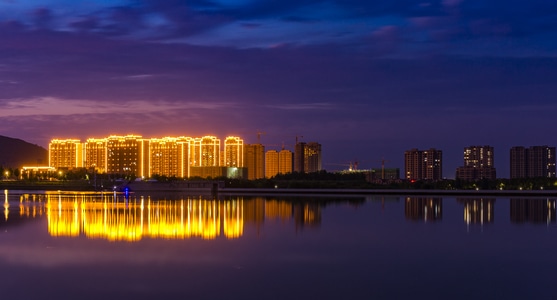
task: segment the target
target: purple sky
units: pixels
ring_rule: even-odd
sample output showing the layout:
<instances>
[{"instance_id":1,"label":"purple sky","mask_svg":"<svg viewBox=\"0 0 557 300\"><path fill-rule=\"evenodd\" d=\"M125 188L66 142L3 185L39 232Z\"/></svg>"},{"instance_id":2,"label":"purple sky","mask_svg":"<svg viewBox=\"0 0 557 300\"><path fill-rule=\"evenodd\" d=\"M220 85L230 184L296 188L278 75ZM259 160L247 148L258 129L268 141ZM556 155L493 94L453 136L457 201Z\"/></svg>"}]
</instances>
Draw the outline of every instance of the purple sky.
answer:
<instances>
[{"instance_id":1,"label":"purple sky","mask_svg":"<svg viewBox=\"0 0 557 300\"><path fill-rule=\"evenodd\" d=\"M444 0L440 1L298 0L195 0L191 1L123 0L84 1L64 0L0 0L0 135L19 138L47 147L49 139L102 137L112 134L139 134L145 137L218 135L222 140L228 135L240 135L249 143L256 143L257 130L267 133L260 140L271 150L283 142L291 149L297 135L305 136L299 140L320 142L323 146L323 168L333 170L358 159L361 168L380 167L382 158L387 160L386 167L403 167L403 152L411 148L439 148L444 154L444 176L453 178L456 167L462 164L462 151L464 146L489 144L495 147L495 161L499 177L509 177L508 157L511 146L556 145L557 79L557 2L546 0Z\"/></svg>"}]
</instances>

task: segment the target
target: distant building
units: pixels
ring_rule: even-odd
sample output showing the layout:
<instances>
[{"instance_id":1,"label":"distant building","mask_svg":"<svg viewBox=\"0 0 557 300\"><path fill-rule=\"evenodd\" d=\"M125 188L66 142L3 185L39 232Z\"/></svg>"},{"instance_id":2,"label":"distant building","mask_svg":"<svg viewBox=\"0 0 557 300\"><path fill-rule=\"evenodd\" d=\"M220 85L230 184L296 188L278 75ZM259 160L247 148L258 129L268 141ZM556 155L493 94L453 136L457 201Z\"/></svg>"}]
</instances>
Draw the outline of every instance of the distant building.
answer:
<instances>
[{"instance_id":1,"label":"distant building","mask_svg":"<svg viewBox=\"0 0 557 300\"><path fill-rule=\"evenodd\" d=\"M292 173L293 163L293 154L292 152L288 150L282 149L279 153L279 174L285 174Z\"/></svg>"},{"instance_id":2,"label":"distant building","mask_svg":"<svg viewBox=\"0 0 557 300\"><path fill-rule=\"evenodd\" d=\"M71 169L83 167L83 158L82 145L80 140L74 139L53 139L49 145L49 167Z\"/></svg>"},{"instance_id":3,"label":"distant building","mask_svg":"<svg viewBox=\"0 0 557 300\"><path fill-rule=\"evenodd\" d=\"M405 179L412 180L442 180L442 151L431 147L429 150L419 150L415 148L405 152Z\"/></svg>"},{"instance_id":4,"label":"distant building","mask_svg":"<svg viewBox=\"0 0 557 300\"><path fill-rule=\"evenodd\" d=\"M456 171L456 179L469 180L496 179L496 170L494 166L494 148L487 145L485 146L473 146L465 147L463 155L464 159L464 166L458 167Z\"/></svg>"},{"instance_id":5,"label":"distant building","mask_svg":"<svg viewBox=\"0 0 557 300\"><path fill-rule=\"evenodd\" d=\"M268 150L265 154L265 178L269 178L273 177L277 175L279 171L279 153L275 150Z\"/></svg>"},{"instance_id":6,"label":"distant building","mask_svg":"<svg viewBox=\"0 0 557 300\"><path fill-rule=\"evenodd\" d=\"M244 157L243 153L244 149L244 144L242 139L238 137L230 136L225 139L224 146L224 159L223 166L232 167L244 167Z\"/></svg>"},{"instance_id":7,"label":"distant building","mask_svg":"<svg viewBox=\"0 0 557 300\"><path fill-rule=\"evenodd\" d=\"M113 174L132 175L138 175L140 168L140 146L142 138L141 136L131 135L125 136L109 136L107 139L107 173Z\"/></svg>"},{"instance_id":8,"label":"distant building","mask_svg":"<svg viewBox=\"0 0 557 300\"><path fill-rule=\"evenodd\" d=\"M244 162L247 169L247 179L251 180L265 178L265 157L264 153L265 147L261 144L246 144L244 147Z\"/></svg>"},{"instance_id":9,"label":"distant building","mask_svg":"<svg viewBox=\"0 0 557 300\"><path fill-rule=\"evenodd\" d=\"M215 166L219 166L220 162L220 139L214 136L206 136L199 138L194 138L190 146L190 165L198 167Z\"/></svg>"},{"instance_id":10,"label":"distant building","mask_svg":"<svg viewBox=\"0 0 557 300\"><path fill-rule=\"evenodd\" d=\"M94 170L100 173L107 173L107 155L108 157L107 148L107 138L98 139L94 138L89 138L84 144L84 166L85 168Z\"/></svg>"},{"instance_id":11,"label":"distant building","mask_svg":"<svg viewBox=\"0 0 557 300\"><path fill-rule=\"evenodd\" d=\"M143 169L138 175L142 177L148 178L154 175L158 175L172 177L179 177L186 178L190 176L190 156L189 154L191 138L185 137L167 137L160 139L155 138L142 141L141 150L141 158L142 166L150 166Z\"/></svg>"},{"instance_id":12,"label":"distant building","mask_svg":"<svg viewBox=\"0 0 557 300\"><path fill-rule=\"evenodd\" d=\"M306 142L298 142L295 147L294 160L294 171L298 172L305 173L317 172L322 170L322 163L321 144L314 142L304 143Z\"/></svg>"},{"instance_id":13,"label":"distant building","mask_svg":"<svg viewBox=\"0 0 557 300\"><path fill-rule=\"evenodd\" d=\"M379 181L384 180L390 181L392 180L396 180L400 179L400 169L398 168L383 168L373 169L373 168L365 172L366 174L366 181L371 182Z\"/></svg>"},{"instance_id":14,"label":"distant building","mask_svg":"<svg viewBox=\"0 0 557 300\"><path fill-rule=\"evenodd\" d=\"M510 178L533 178L537 177L556 178L556 171L555 162L556 164L555 154L556 148L545 145L546 146L534 146L527 148L520 146L510 148Z\"/></svg>"}]
</instances>

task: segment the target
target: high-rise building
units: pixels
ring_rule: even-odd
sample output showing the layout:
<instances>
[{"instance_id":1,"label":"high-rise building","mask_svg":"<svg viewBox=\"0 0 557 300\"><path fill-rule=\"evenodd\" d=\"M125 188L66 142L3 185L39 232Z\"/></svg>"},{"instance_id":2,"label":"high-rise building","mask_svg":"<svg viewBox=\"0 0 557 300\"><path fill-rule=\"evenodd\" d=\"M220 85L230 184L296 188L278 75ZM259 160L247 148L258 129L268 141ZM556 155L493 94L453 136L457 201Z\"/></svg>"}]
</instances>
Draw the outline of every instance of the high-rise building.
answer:
<instances>
[{"instance_id":1,"label":"high-rise building","mask_svg":"<svg viewBox=\"0 0 557 300\"><path fill-rule=\"evenodd\" d=\"M288 150L282 149L278 154L279 163L278 172L279 174L283 174L292 173L293 158L293 154L292 152Z\"/></svg>"},{"instance_id":2,"label":"high-rise building","mask_svg":"<svg viewBox=\"0 0 557 300\"><path fill-rule=\"evenodd\" d=\"M220 139L214 136L205 136L201 138L195 138L190 146L190 157L191 161L189 165L198 167L219 166L220 162Z\"/></svg>"},{"instance_id":3,"label":"high-rise building","mask_svg":"<svg viewBox=\"0 0 557 300\"><path fill-rule=\"evenodd\" d=\"M273 177L277 175L279 171L279 153L275 150L269 150L265 152L265 178L269 178Z\"/></svg>"},{"instance_id":4,"label":"high-rise building","mask_svg":"<svg viewBox=\"0 0 557 300\"><path fill-rule=\"evenodd\" d=\"M128 135L126 136L109 136L107 139L107 173L113 174L132 175L138 175L141 169L140 152L141 154L140 148L142 137L134 135Z\"/></svg>"},{"instance_id":5,"label":"high-rise building","mask_svg":"<svg viewBox=\"0 0 557 300\"><path fill-rule=\"evenodd\" d=\"M98 139L94 138L89 138L84 145L84 167L88 169L92 169L98 172L103 173L107 172L108 163L107 160L107 138Z\"/></svg>"},{"instance_id":6,"label":"high-rise building","mask_svg":"<svg viewBox=\"0 0 557 300\"><path fill-rule=\"evenodd\" d=\"M189 153L190 146L189 143L192 138L182 137L164 137L166 138L158 139L154 138L148 140L148 145L146 153L148 158L149 172L141 176L150 177L156 175L182 177L189 177L189 164L190 160Z\"/></svg>"},{"instance_id":7,"label":"high-rise building","mask_svg":"<svg viewBox=\"0 0 557 300\"><path fill-rule=\"evenodd\" d=\"M230 167L244 167L244 154L243 156L244 145L243 140L238 137L230 136L225 139L224 144L224 162L223 166Z\"/></svg>"},{"instance_id":8,"label":"high-rise building","mask_svg":"<svg viewBox=\"0 0 557 300\"><path fill-rule=\"evenodd\" d=\"M71 169L83 167L83 158L82 145L80 140L74 139L53 139L49 145L49 166L56 168L64 168Z\"/></svg>"},{"instance_id":9,"label":"high-rise building","mask_svg":"<svg viewBox=\"0 0 557 300\"><path fill-rule=\"evenodd\" d=\"M314 142L304 143L306 142L298 142L295 147L294 160L294 171L298 172L307 173L316 172L321 171L322 167L322 163L321 144Z\"/></svg>"},{"instance_id":10,"label":"high-rise building","mask_svg":"<svg viewBox=\"0 0 557 300\"><path fill-rule=\"evenodd\" d=\"M510 178L527 178L528 166L528 162L527 155L528 151L527 148L518 146L510 148Z\"/></svg>"},{"instance_id":11,"label":"high-rise building","mask_svg":"<svg viewBox=\"0 0 557 300\"><path fill-rule=\"evenodd\" d=\"M494 166L494 148L487 145L485 146L473 146L465 147L463 155L464 159L464 166L458 167L456 173L456 178L466 180L492 179L496 179L496 170Z\"/></svg>"},{"instance_id":12,"label":"high-rise building","mask_svg":"<svg viewBox=\"0 0 557 300\"><path fill-rule=\"evenodd\" d=\"M529 178L540 177L555 178L556 174L555 161L555 147L550 147L546 145L542 146L534 146L527 148L519 146L510 148L510 178Z\"/></svg>"},{"instance_id":13,"label":"high-rise building","mask_svg":"<svg viewBox=\"0 0 557 300\"><path fill-rule=\"evenodd\" d=\"M409 180L442 180L442 151L431 147L429 150L419 150L415 148L405 152L405 178Z\"/></svg>"},{"instance_id":14,"label":"high-rise building","mask_svg":"<svg viewBox=\"0 0 557 300\"><path fill-rule=\"evenodd\" d=\"M244 164L247 168L248 180L260 179L265 177L265 147L261 144L246 144L244 147Z\"/></svg>"}]
</instances>

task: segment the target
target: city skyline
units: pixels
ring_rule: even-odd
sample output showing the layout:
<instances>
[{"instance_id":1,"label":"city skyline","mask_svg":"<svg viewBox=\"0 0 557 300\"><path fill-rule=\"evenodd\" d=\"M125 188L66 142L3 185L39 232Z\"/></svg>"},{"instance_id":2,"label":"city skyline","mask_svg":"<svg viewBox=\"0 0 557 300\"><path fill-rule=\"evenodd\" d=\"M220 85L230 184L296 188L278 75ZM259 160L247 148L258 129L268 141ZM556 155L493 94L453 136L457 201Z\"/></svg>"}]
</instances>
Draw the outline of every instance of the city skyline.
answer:
<instances>
[{"instance_id":1,"label":"city skyline","mask_svg":"<svg viewBox=\"0 0 557 300\"><path fill-rule=\"evenodd\" d=\"M279 144L293 145L299 135L303 141L318 141L324 146L323 168L333 170L340 164L358 161L361 168L377 168L385 159L387 168L404 166L403 152L410 148L444 150L444 176L452 177L461 160L460 150L467 145L492 145L497 153L495 165L499 177L510 177L508 149L518 145L555 145L557 140L555 96L557 87L557 3L541 0L522 2L466 0L409 1L240 1L232 0L175 2L111 0L96 2L38 0L34 1L0 1L0 135L22 139L46 148L51 137L61 132L80 139L97 134L106 136L115 131L137 131L149 136L178 136L185 130L196 136L243 136L246 143Z\"/></svg>"}]
</instances>

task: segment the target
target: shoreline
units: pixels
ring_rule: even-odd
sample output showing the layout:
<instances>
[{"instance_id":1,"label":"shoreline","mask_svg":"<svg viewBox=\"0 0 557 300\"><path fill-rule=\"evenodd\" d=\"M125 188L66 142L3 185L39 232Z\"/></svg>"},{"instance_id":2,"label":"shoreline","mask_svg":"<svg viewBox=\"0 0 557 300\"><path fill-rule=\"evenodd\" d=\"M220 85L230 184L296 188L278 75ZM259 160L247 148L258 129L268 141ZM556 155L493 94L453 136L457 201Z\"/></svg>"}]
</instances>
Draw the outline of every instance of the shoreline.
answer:
<instances>
[{"instance_id":1,"label":"shoreline","mask_svg":"<svg viewBox=\"0 0 557 300\"><path fill-rule=\"evenodd\" d=\"M218 195L235 195L239 194L262 195L270 194L275 195L292 195L296 194L309 195L428 195L451 196L538 196L557 197L557 190L438 190L416 189L327 189L298 189L278 188L274 189L256 188L222 188L218 190Z\"/></svg>"}]
</instances>

